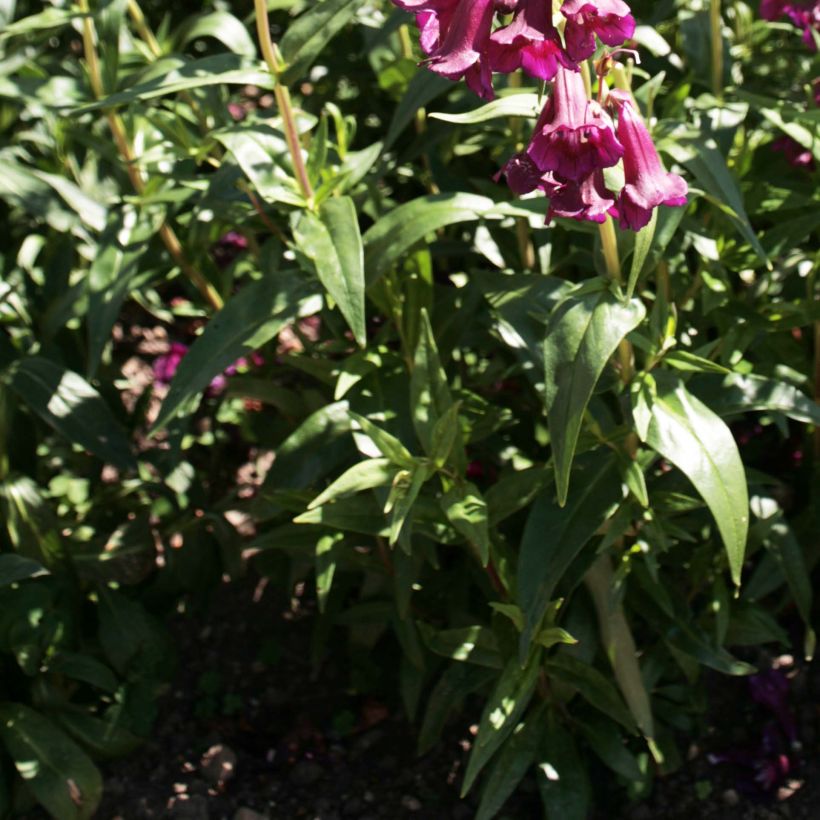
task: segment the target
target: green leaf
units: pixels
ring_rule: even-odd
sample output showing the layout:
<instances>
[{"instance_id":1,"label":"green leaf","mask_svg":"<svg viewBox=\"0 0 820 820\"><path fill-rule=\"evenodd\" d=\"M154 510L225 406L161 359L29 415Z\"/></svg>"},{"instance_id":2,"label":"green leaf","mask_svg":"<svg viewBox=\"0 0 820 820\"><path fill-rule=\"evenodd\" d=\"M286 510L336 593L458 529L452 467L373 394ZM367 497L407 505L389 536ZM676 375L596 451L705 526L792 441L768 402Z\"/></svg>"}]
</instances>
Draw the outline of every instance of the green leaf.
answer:
<instances>
[{"instance_id":1,"label":"green leaf","mask_svg":"<svg viewBox=\"0 0 820 820\"><path fill-rule=\"evenodd\" d=\"M541 749L537 759L538 771L537 781L547 820L588 820L591 804L591 788L585 764L578 751L572 735L556 723L552 723L542 737Z\"/></svg>"},{"instance_id":2,"label":"green leaf","mask_svg":"<svg viewBox=\"0 0 820 820\"><path fill-rule=\"evenodd\" d=\"M346 471L319 495L310 502L308 509L310 510L344 496L390 484L395 476L396 468L388 458L374 458L355 464Z\"/></svg>"},{"instance_id":3,"label":"green leaf","mask_svg":"<svg viewBox=\"0 0 820 820\"><path fill-rule=\"evenodd\" d=\"M452 88L452 82L430 71L420 70L412 77L403 97L396 107L384 141L383 150L387 151L410 123L414 121L417 112L434 99Z\"/></svg>"},{"instance_id":4,"label":"green leaf","mask_svg":"<svg viewBox=\"0 0 820 820\"><path fill-rule=\"evenodd\" d=\"M73 115L80 115L94 111L128 105L138 100L145 100L189 90L216 85L251 85L266 89L273 89L274 81L269 72L237 55L225 53L194 60L185 60L181 58L167 58L155 66L154 76L126 90L112 94L104 99L69 112Z\"/></svg>"},{"instance_id":5,"label":"green leaf","mask_svg":"<svg viewBox=\"0 0 820 820\"><path fill-rule=\"evenodd\" d=\"M624 303L606 289L579 296L571 296L564 301L550 318L544 344L545 374L545 397L555 468L559 505L567 502L570 472L584 413L598 379L623 338L641 322L645 315L643 303L636 299Z\"/></svg>"},{"instance_id":6,"label":"green leaf","mask_svg":"<svg viewBox=\"0 0 820 820\"><path fill-rule=\"evenodd\" d=\"M725 546L734 583L739 586L749 524L749 501L744 468L733 436L727 425L703 403L688 392L681 381L659 371L657 375L657 392L651 404L652 416L646 431L646 443L683 472L699 492L714 516Z\"/></svg>"},{"instance_id":7,"label":"green leaf","mask_svg":"<svg viewBox=\"0 0 820 820\"><path fill-rule=\"evenodd\" d=\"M27 706L14 703L0 703L0 736L20 775L36 799L52 816L61 820L85 820L92 817L99 803L102 792L102 781L100 773L84 752L60 729L49 720Z\"/></svg>"},{"instance_id":8,"label":"green leaf","mask_svg":"<svg viewBox=\"0 0 820 820\"><path fill-rule=\"evenodd\" d=\"M530 658L526 666L522 669L516 657L509 660L484 708L477 735L468 761L461 792L462 798L467 794L479 773L514 730L531 699L534 692L540 668L540 651L535 651Z\"/></svg>"},{"instance_id":9,"label":"green leaf","mask_svg":"<svg viewBox=\"0 0 820 820\"><path fill-rule=\"evenodd\" d=\"M263 200L270 203L281 203L303 208L305 202L292 175L291 162L284 134L264 124L252 123L213 132L212 136L221 143L234 158L241 169Z\"/></svg>"},{"instance_id":10,"label":"green leaf","mask_svg":"<svg viewBox=\"0 0 820 820\"><path fill-rule=\"evenodd\" d=\"M460 663L447 668L431 692L418 737L418 755L426 754L437 743L442 733L447 716L454 710L459 708L465 697L482 688L497 678L496 670Z\"/></svg>"},{"instance_id":11,"label":"green leaf","mask_svg":"<svg viewBox=\"0 0 820 820\"><path fill-rule=\"evenodd\" d=\"M322 536L316 543L315 552L316 592L320 612L324 613L335 573L337 564L335 552L335 548L343 536L339 534Z\"/></svg>"},{"instance_id":12,"label":"green leaf","mask_svg":"<svg viewBox=\"0 0 820 820\"><path fill-rule=\"evenodd\" d=\"M597 453L578 461L575 471L578 490L566 507L560 507L552 500L551 493L542 493L535 502L527 520L521 542L517 578L518 602L525 616L525 628L521 637L521 653L526 652L554 594L556 587L574 559L608 517L622 496L616 461L613 457L603 459Z\"/></svg>"},{"instance_id":13,"label":"green leaf","mask_svg":"<svg viewBox=\"0 0 820 820\"><path fill-rule=\"evenodd\" d=\"M654 208L649 223L634 236L634 247L626 292L626 298L631 300L652 247L658 220L658 209Z\"/></svg>"},{"instance_id":14,"label":"green leaf","mask_svg":"<svg viewBox=\"0 0 820 820\"><path fill-rule=\"evenodd\" d=\"M434 653L453 660L466 662L494 669L503 669L503 662L495 635L489 628L478 625L451 629L437 630L427 624L417 622L418 629L427 647Z\"/></svg>"},{"instance_id":15,"label":"green leaf","mask_svg":"<svg viewBox=\"0 0 820 820\"><path fill-rule=\"evenodd\" d=\"M0 587L7 586L27 579L49 574L47 570L37 561L15 554L1 554L0 559Z\"/></svg>"},{"instance_id":16,"label":"green leaf","mask_svg":"<svg viewBox=\"0 0 820 820\"><path fill-rule=\"evenodd\" d=\"M76 741L91 753L95 758L112 759L125 756L136 750L143 741L135 734L106 720L101 719L79 709L65 709L51 714L56 722Z\"/></svg>"},{"instance_id":17,"label":"green leaf","mask_svg":"<svg viewBox=\"0 0 820 820\"><path fill-rule=\"evenodd\" d=\"M84 654L61 650L47 659L46 668L49 673L62 675L77 681L82 681L109 693L115 693L120 684L116 676L109 667L92 657Z\"/></svg>"},{"instance_id":18,"label":"green leaf","mask_svg":"<svg viewBox=\"0 0 820 820\"><path fill-rule=\"evenodd\" d=\"M489 563L490 551L487 505L477 487L469 482L458 482L441 497L441 506L448 519L458 532L466 538L468 542L476 548L483 567Z\"/></svg>"},{"instance_id":19,"label":"green leaf","mask_svg":"<svg viewBox=\"0 0 820 820\"><path fill-rule=\"evenodd\" d=\"M364 0L318 0L310 5L309 10L289 25L279 46L286 65L281 80L287 85L306 77L307 71L329 42L352 20Z\"/></svg>"},{"instance_id":20,"label":"green leaf","mask_svg":"<svg viewBox=\"0 0 820 820\"><path fill-rule=\"evenodd\" d=\"M813 593L810 573L803 550L782 512L778 510L774 515L764 541L764 545L775 560L782 571L795 604L806 627L806 654L810 660L815 641L812 617Z\"/></svg>"},{"instance_id":21,"label":"green leaf","mask_svg":"<svg viewBox=\"0 0 820 820\"><path fill-rule=\"evenodd\" d=\"M104 350L111 337L112 330L119 316L122 305L134 284L137 276L139 263L143 259L145 236L135 237L134 213L116 213L101 238L86 279L89 301L86 317L88 344L86 375L90 377L95 375Z\"/></svg>"},{"instance_id":22,"label":"green leaf","mask_svg":"<svg viewBox=\"0 0 820 820\"><path fill-rule=\"evenodd\" d=\"M496 204L489 198L467 193L448 193L421 197L399 206L378 220L363 236L367 285L371 286L396 263L401 259L409 248L427 235L445 226L467 221L474 221L495 208Z\"/></svg>"},{"instance_id":23,"label":"green leaf","mask_svg":"<svg viewBox=\"0 0 820 820\"><path fill-rule=\"evenodd\" d=\"M516 90L516 93L509 94L498 98L469 112L458 114L452 114L441 112L431 112L428 117L455 124L470 125L499 118L518 117L534 118L538 116L542 101L541 96L536 93Z\"/></svg>"},{"instance_id":24,"label":"green leaf","mask_svg":"<svg viewBox=\"0 0 820 820\"><path fill-rule=\"evenodd\" d=\"M294 235L297 245L314 264L320 280L339 308L351 329L358 344L363 348L366 343L366 330L364 261L362 244L355 204L349 197L338 197L326 201L321 207L318 217L308 211L302 214L294 230Z\"/></svg>"},{"instance_id":25,"label":"green leaf","mask_svg":"<svg viewBox=\"0 0 820 820\"><path fill-rule=\"evenodd\" d=\"M214 11L193 16L186 19L178 35L180 51L187 45L197 39L205 37L211 37L218 40L231 51L239 55L253 59L257 54L256 45L244 24L235 16L225 11Z\"/></svg>"},{"instance_id":26,"label":"green leaf","mask_svg":"<svg viewBox=\"0 0 820 820\"><path fill-rule=\"evenodd\" d=\"M787 383L761 376L733 374L724 377L709 374L693 378L688 384L690 391L721 417L753 411L778 411L797 421L816 425L820 425L820 407L799 389Z\"/></svg>"},{"instance_id":27,"label":"green leaf","mask_svg":"<svg viewBox=\"0 0 820 820\"><path fill-rule=\"evenodd\" d=\"M433 447L433 436L437 423L447 412L453 403L446 376L440 360L429 317L426 310L422 310L419 340L415 353L414 367L411 375L410 396L415 430L426 452L432 455Z\"/></svg>"},{"instance_id":28,"label":"green leaf","mask_svg":"<svg viewBox=\"0 0 820 820\"><path fill-rule=\"evenodd\" d=\"M591 713L580 719L576 717L577 722L590 747L599 758L616 773L632 781L643 781L644 776L635 757L627 748L621 734L613 723L600 716Z\"/></svg>"},{"instance_id":29,"label":"green leaf","mask_svg":"<svg viewBox=\"0 0 820 820\"><path fill-rule=\"evenodd\" d=\"M483 790L476 820L492 820L507 800L513 793L536 758L544 729L544 705L537 710L528 716L524 722L518 725L512 735L506 742L501 752L492 767Z\"/></svg>"},{"instance_id":30,"label":"green leaf","mask_svg":"<svg viewBox=\"0 0 820 820\"><path fill-rule=\"evenodd\" d=\"M300 317L315 313L320 309L321 299L312 293L312 285L301 280L294 272L279 271L246 286L213 317L180 363L153 428L154 433L163 428L194 397L202 393L212 380L242 356L253 352L272 339L287 325Z\"/></svg>"},{"instance_id":31,"label":"green leaf","mask_svg":"<svg viewBox=\"0 0 820 820\"><path fill-rule=\"evenodd\" d=\"M686 139L686 144L677 142L672 139L664 141L663 148L678 162L685 165L692 172L703 187L712 201L726 214L739 233L745 238L762 261L768 264L768 259L749 221L738 186L716 144L712 138Z\"/></svg>"},{"instance_id":32,"label":"green leaf","mask_svg":"<svg viewBox=\"0 0 820 820\"><path fill-rule=\"evenodd\" d=\"M417 462L401 441L390 433L378 427L365 417L355 413L351 412L349 417L358 424L363 434L368 437L380 452L393 464L409 469L413 468Z\"/></svg>"},{"instance_id":33,"label":"green leaf","mask_svg":"<svg viewBox=\"0 0 820 820\"><path fill-rule=\"evenodd\" d=\"M617 689L610 679L592 666L564 652L559 652L546 661L546 669L549 674L577 689L580 695L592 706L619 723L633 734L637 731L635 721Z\"/></svg>"},{"instance_id":34,"label":"green leaf","mask_svg":"<svg viewBox=\"0 0 820 820\"><path fill-rule=\"evenodd\" d=\"M79 375L45 358L34 356L19 361L9 385L28 406L59 433L72 442L89 451L104 461L125 470L136 468L127 436L105 401L89 383Z\"/></svg>"},{"instance_id":35,"label":"green leaf","mask_svg":"<svg viewBox=\"0 0 820 820\"><path fill-rule=\"evenodd\" d=\"M403 528L423 485L427 478L427 470L418 464L408 470L400 470L394 479L385 509L385 513L390 515L389 543L391 546L398 542Z\"/></svg>"},{"instance_id":36,"label":"green leaf","mask_svg":"<svg viewBox=\"0 0 820 820\"><path fill-rule=\"evenodd\" d=\"M277 448L275 460L265 479L263 490L290 488L300 489L312 486L323 477L351 460L355 452L350 440L351 416L348 403L343 401L326 405L312 414Z\"/></svg>"}]
</instances>

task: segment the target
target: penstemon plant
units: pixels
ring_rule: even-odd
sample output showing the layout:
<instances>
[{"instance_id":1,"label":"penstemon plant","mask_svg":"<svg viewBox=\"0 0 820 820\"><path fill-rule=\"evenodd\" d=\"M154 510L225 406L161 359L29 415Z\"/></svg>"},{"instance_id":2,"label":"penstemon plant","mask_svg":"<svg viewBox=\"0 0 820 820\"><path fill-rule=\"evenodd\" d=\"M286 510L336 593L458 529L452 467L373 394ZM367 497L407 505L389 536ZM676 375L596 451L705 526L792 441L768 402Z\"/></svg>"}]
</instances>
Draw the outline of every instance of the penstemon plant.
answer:
<instances>
[{"instance_id":1,"label":"penstemon plant","mask_svg":"<svg viewBox=\"0 0 820 820\"><path fill-rule=\"evenodd\" d=\"M6 222L0 300L0 499L5 521L0 556L0 817L37 799L56 818L90 817L99 799L100 777L90 757L123 753L145 735L171 654L154 617L251 568L285 587L310 580L318 609L310 652L317 669L331 652L347 654L353 689L388 680L419 727L419 751L432 749L451 714L462 708L482 710L462 782L464 796L480 784L477 817L493 818L529 772L536 780L547 817L582 820L616 782L639 796L680 763L680 742L695 733L703 706L702 669L748 676L766 647L788 645L798 617L807 657L814 649L810 573L817 561L820 350L816 240L820 219L812 166L819 158L812 50L817 31L811 4L650 3L615 0L257 0L241 12L218 2L171 9L134 0L56 1L45 7L0 3L0 191Z\"/></svg>"}]
</instances>

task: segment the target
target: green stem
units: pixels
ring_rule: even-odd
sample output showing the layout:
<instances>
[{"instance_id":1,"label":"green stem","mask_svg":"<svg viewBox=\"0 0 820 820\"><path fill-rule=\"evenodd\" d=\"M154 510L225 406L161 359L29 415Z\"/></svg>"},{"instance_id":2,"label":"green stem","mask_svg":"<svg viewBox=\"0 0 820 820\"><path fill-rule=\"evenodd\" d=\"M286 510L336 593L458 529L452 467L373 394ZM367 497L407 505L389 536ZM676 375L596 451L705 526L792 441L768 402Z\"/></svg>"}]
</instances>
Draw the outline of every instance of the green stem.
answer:
<instances>
[{"instance_id":1,"label":"green stem","mask_svg":"<svg viewBox=\"0 0 820 820\"><path fill-rule=\"evenodd\" d=\"M159 234L173 260L200 292L214 310L219 310L223 305L223 300L211 283L187 261L180 242L174 230L166 221L159 228ZM79 0L78 5L83 16L82 31L84 54L88 70L90 83L94 97L99 100L105 97L99 58L96 46L96 31L87 0ZM125 165L129 178L136 193L141 196L145 194L145 183L139 170L133 150L122 118L114 111L109 109L105 113L116 147Z\"/></svg>"},{"instance_id":2,"label":"green stem","mask_svg":"<svg viewBox=\"0 0 820 820\"><path fill-rule=\"evenodd\" d=\"M715 97L722 102L723 98L723 73L724 75L721 5L721 0L710 0L711 57L712 77L712 89Z\"/></svg>"},{"instance_id":3,"label":"green stem","mask_svg":"<svg viewBox=\"0 0 820 820\"><path fill-rule=\"evenodd\" d=\"M613 590L615 578L610 557L605 553L597 558L584 577L584 582L592 599L596 612L601 640L608 659L612 667L619 688L639 729L647 740L654 757L659 761L660 753L653 741L654 729L650 700L642 678L638 662L636 645L622 606L614 601Z\"/></svg>"},{"instance_id":4,"label":"green stem","mask_svg":"<svg viewBox=\"0 0 820 820\"><path fill-rule=\"evenodd\" d=\"M271 36L266 0L254 0L257 31L261 50L266 63L275 80L274 95L280 115L283 121L283 126L298 185L309 207L313 208L314 192L307 171L304 160L289 89L280 81L284 67L280 56Z\"/></svg>"}]
</instances>

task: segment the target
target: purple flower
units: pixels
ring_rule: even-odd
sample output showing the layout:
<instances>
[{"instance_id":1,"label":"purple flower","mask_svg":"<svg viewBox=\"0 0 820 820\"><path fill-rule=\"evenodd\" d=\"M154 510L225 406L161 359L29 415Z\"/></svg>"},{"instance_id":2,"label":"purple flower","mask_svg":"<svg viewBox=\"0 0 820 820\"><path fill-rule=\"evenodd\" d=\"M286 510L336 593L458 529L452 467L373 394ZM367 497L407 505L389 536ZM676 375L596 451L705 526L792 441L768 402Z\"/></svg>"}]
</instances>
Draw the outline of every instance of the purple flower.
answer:
<instances>
[{"instance_id":1,"label":"purple flower","mask_svg":"<svg viewBox=\"0 0 820 820\"><path fill-rule=\"evenodd\" d=\"M547 216L547 223L554 217L570 218L579 221L604 222L608 213L613 209L615 198L605 186L602 170L596 168L580 181L572 182L565 182L552 175L551 183L552 190L549 190L549 182L546 190L551 201Z\"/></svg>"},{"instance_id":2,"label":"purple flower","mask_svg":"<svg viewBox=\"0 0 820 820\"><path fill-rule=\"evenodd\" d=\"M785 156L787 162L792 166L796 168L811 170L814 168L814 158L812 152L804 147L788 136L783 136L773 141L770 148L775 151L782 152Z\"/></svg>"},{"instance_id":3,"label":"purple flower","mask_svg":"<svg viewBox=\"0 0 820 820\"><path fill-rule=\"evenodd\" d=\"M160 385L167 386L172 380L181 361L188 352L188 346L182 343L175 342L171 344L167 353L156 358L153 363L153 370L155 382Z\"/></svg>"},{"instance_id":4,"label":"purple flower","mask_svg":"<svg viewBox=\"0 0 820 820\"><path fill-rule=\"evenodd\" d=\"M790 691L789 681L785 673L780 669L770 669L752 676L748 679L751 696L754 701L768 708L776 717L780 726L792 744L797 740L796 724L788 704Z\"/></svg>"},{"instance_id":5,"label":"purple flower","mask_svg":"<svg viewBox=\"0 0 820 820\"><path fill-rule=\"evenodd\" d=\"M520 0L512 22L507 26L499 29L491 35L489 52L492 68L496 72L511 73L522 67L530 76L546 81L553 80L559 64L569 67L573 66L564 51L558 34L552 22L551 5L543 0Z\"/></svg>"},{"instance_id":6,"label":"purple flower","mask_svg":"<svg viewBox=\"0 0 820 820\"><path fill-rule=\"evenodd\" d=\"M623 161L625 184L617 200L620 227L638 231L649 222L653 209L662 204L669 206L682 206L687 204L687 184L679 175L665 172L648 131L633 106L629 95L618 91L611 91L610 96L619 107L617 135L624 148Z\"/></svg>"},{"instance_id":7,"label":"purple flower","mask_svg":"<svg viewBox=\"0 0 820 820\"><path fill-rule=\"evenodd\" d=\"M615 165L624 153L624 148L616 137L611 119L597 103L588 99L581 72L559 67L556 73L553 92L540 116L527 152L537 167L543 172L551 171L564 180L579 181L588 177L593 170Z\"/></svg>"},{"instance_id":8,"label":"purple flower","mask_svg":"<svg viewBox=\"0 0 820 820\"><path fill-rule=\"evenodd\" d=\"M480 96L486 99L493 99L490 63L486 54L492 29L496 0L393 0L399 7L417 14L417 19L421 32L421 47L429 56L424 62L431 70L449 79L456 80L464 78L468 86Z\"/></svg>"},{"instance_id":9,"label":"purple flower","mask_svg":"<svg viewBox=\"0 0 820 820\"><path fill-rule=\"evenodd\" d=\"M221 269L228 267L237 257L241 252L247 249L248 245L248 241L246 237L236 231L230 231L219 239L212 249L212 255L217 266Z\"/></svg>"},{"instance_id":10,"label":"purple flower","mask_svg":"<svg viewBox=\"0 0 820 820\"><path fill-rule=\"evenodd\" d=\"M811 0L807 2L798 0L761 0L760 7L760 14L763 19L773 22L783 16L787 16L795 26L803 29L803 41L813 52L816 48L813 32L816 31L820 32L820 0Z\"/></svg>"},{"instance_id":11,"label":"purple flower","mask_svg":"<svg viewBox=\"0 0 820 820\"><path fill-rule=\"evenodd\" d=\"M567 20L564 35L568 54L575 62L589 58L595 51L595 34L608 46L619 46L634 35L635 22L626 3L621 0L597 0L593 3L588 0L566 0L561 7L561 12Z\"/></svg>"}]
</instances>

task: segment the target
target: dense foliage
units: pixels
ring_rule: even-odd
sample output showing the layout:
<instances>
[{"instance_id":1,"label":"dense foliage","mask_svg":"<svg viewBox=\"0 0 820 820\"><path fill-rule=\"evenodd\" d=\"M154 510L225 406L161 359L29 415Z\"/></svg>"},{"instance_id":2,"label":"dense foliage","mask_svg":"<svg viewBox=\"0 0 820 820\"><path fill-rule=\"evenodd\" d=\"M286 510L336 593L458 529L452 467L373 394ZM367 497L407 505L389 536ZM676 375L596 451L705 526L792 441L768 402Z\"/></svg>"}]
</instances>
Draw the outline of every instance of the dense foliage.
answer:
<instances>
[{"instance_id":1,"label":"dense foliage","mask_svg":"<svg viewBox=\"0 0 820 820\"><path fill-rule=\"evenodd\" d=\"M813 652L811 571L820 553L818 231L818 4L738 0L556 3L552 20L542 0L280 0L174 5L123 0L0 3L0 261L0 817L38 802L57 819L90 817L102 792L96 760L127 753L149 734L157 700L173 673L173 650L160 621L182 601L205 606L213 585L252 569L286 588L308 581L318 605L311 655L319 667L330 646L345 645L353 688L388 680L418 724L421 752L434 746L448 718L470 697L485 705L462 788L482 788L479 818L493 817L529 770L536 775L548 818L587 817L603 768L635 795L649 790L654 771L672 771L704 705L703 667L736 676L755 672L756 647L772 645Z\"/></svg>"}]
</instances>

